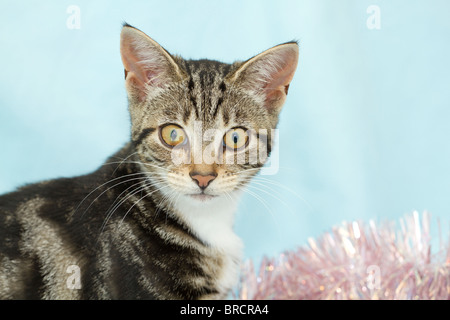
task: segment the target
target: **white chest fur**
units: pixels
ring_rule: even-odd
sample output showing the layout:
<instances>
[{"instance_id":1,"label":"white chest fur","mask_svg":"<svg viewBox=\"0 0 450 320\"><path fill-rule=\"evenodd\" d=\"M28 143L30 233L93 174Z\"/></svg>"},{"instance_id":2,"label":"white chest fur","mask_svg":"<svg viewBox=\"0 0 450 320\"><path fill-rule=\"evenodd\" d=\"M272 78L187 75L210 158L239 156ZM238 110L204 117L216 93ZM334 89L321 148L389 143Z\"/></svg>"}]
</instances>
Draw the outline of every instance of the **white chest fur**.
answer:
<instances>
[{"instance_id":1,"label":"white chest fur","mask_svg":"<svg viewBox=\"0 0 450 320\"><path fill-rule=\"evenodd\" d=\"M180 217L201 240L209 245L213 250L217 250L223 259L224 264L220 274L218 276L218 286L225 292L236 284L239 276L239 264L242 258L242 250L243 246L240 238L233 231L234 216L236 211L238 195L234 195L232 200L228 197L219 197L203 202L185 197L179 200L175 205L175 209Z\"/></svg>"}]
</instances>

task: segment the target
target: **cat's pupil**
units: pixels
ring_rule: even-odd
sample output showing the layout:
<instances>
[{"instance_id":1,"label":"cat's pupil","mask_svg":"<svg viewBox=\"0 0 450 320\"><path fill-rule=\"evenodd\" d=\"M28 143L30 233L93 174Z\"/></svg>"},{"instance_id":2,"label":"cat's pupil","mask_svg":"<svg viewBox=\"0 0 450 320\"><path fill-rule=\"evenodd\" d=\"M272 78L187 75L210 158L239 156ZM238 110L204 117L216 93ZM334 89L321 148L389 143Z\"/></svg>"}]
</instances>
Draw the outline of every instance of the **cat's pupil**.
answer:
<instances>
[{"instance_id":1,"label":"cat's pupil","mask_svg":"<svg viewBox=\"0 0 450 320\"><path fill-rule=\"evenodd\" d=\"M172 141L175 141L177 137L177 131L174 129L173 129L170 134L170 137Z\"/></svg>"},{"instance_id":2,"label":"cat's pupil","mask_svg":"<svg viewBox=\"0 0 450 320\"><path fill-rule=\"evenodd\" d=\"M232 134L232 137L234 144L238 144L237 143L239 139L239 136L236 132Z\"/></svg>"}]
</instances>

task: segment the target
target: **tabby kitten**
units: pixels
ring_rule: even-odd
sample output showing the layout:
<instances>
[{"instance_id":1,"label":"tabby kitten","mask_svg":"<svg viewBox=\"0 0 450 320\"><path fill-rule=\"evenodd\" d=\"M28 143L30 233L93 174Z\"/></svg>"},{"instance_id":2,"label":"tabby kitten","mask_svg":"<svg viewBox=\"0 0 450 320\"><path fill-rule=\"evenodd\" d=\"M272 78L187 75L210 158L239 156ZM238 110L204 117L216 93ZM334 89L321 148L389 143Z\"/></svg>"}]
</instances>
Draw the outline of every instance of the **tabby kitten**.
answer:
<instances>
[{"instance_id":1,"label":"tabby kitten","mask_svg":"<svg viewBox=\"0 0 450 320\"><path fill-rule=\"evenodd\" d=\"M241 190L264 163L265 159L250 162L251 150L271 147L270 130L276 127L280 110L284 102L297 65L299 47L295 41L276 46L246 61L227 64L211 60L187 60L171 54L140 30L126 24L122 28L120 47L131 118L131 140L94 173L73 178L63 178L25 186L0 198L0 299L224 299L237 281L242 244L233 231L233 217Z\"/></svg>"}]
</instances>

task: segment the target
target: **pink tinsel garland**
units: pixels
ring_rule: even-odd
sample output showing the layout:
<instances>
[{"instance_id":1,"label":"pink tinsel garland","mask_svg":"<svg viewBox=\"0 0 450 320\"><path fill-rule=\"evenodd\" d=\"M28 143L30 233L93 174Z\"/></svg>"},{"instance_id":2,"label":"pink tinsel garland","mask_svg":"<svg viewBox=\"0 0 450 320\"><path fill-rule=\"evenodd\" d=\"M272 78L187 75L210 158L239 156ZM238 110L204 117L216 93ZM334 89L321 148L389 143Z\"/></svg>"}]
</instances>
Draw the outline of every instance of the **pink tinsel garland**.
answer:
<instances>
[{"instance_id":1,"label":"pink tinsel garland","mask_svg":"<svg viewBox=\"0 0 450 320\"><path fill-rule=\"evenodd\" d=\"M264 258L256 274L252 261L247 261L243 268L237 295L239 299L412 299L450 299L450 245L440 243L440 249L437 253L431 254L430 233L430 215L424 212L421 223L418 212L414 213L400 220L400 230L396 229L394 223L389 223L378 226L371 220L368 225L360 222L346 223L324 234L316 240L308 239L309 246L301 247L294 251L287 251L274 258Z\"/></svg>"}]
</instances>

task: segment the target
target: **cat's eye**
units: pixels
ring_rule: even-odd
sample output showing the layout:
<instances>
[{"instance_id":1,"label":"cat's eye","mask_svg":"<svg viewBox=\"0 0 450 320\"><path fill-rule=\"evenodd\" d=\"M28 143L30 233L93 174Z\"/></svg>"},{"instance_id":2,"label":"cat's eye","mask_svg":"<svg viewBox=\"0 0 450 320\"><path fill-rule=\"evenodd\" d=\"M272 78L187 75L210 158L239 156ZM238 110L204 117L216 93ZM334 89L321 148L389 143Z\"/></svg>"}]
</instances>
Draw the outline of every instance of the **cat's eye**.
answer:
<instances>
[{"instance_id":1,"label":"cat's eye","mask_svg":"<svg viewBox=\"0 0 450 320\"><path fill-rule=\"evenodd\" d=\"M248 142L248 135L245 129L241 128L234 128L230 130L224 135L223 142L224 146L233 150L238 150L246 146Z\"/></svg>"},{"instance_id":2,"label":"cat's eye","mask_svg":"<svg viewBox=\"0 0 450 320\"><path fill-rule=\"evenodd\" d=\"M166 145L170 147L174 147L178 145L182 145L186 143L187 139L186 135L184 131L180 126L172 124L169 124L162 127L161 126L160 133L160 137L161 139Z\"/></svg>"}]
</instances>

